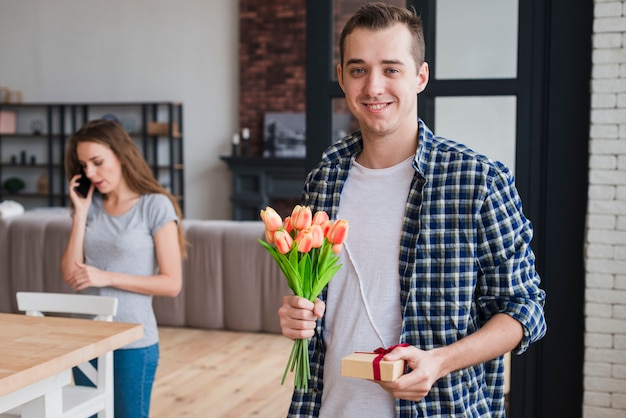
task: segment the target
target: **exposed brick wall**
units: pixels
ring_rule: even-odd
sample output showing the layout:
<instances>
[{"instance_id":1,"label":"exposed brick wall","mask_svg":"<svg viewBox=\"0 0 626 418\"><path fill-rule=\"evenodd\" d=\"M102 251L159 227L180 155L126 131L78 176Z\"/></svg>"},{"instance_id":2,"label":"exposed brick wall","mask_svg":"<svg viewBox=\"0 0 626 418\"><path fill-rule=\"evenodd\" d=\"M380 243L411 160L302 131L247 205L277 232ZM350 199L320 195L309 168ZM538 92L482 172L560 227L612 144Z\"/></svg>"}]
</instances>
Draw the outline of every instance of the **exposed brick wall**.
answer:
<instances>
[{"instance_id":1,"label":"exposed brick wall","mask_svg":"<svg viewBox=\"0 0 626 418\"><path fill-rule=\"evenodd\" d=\"M587 224L586 256L586 276L584 392L583 416L587 418L626 417L626 1L595 0L593 47L592 98L590 140L590 179Z\"/></svg>"},{"instance_id":2,"label":"exposed brick wall","mask_svg":"<svg viewBox=\"0 0 626 418\"><path fill-rule=\"evenodd\" d=\"M252 155L261 155L263 150L262 138L263 134L263 120L265 112L305 112L305 86L306 4L305 0L288 0L274 1L240 0L240 84L239 119L241 128L248 127L251 135L248 153Z\"/></svg>"}]
</instances>

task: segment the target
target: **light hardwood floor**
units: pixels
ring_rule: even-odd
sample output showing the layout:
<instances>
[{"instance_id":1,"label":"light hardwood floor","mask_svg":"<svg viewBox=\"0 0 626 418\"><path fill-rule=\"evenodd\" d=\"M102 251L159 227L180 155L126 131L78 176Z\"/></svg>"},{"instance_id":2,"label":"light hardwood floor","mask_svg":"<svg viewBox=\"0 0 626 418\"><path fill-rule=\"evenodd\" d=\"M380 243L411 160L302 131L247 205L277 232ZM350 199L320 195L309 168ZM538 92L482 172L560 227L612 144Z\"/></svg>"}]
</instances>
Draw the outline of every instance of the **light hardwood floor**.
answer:
<instances>
[{"instance_id":1,"label":"light hardwood floor","mask_svg":"<svg viewBox=\"0 0 626 418\"><path fill-rule=\"evenodd\" d=\"M207 418L286 417L293 386L293 374L288 374L284 385L281 385L281 378L290 353L292 342L278 334L244 333L172 327L160 327L160 362L157 372L151 400L151 418L167 418L190 417Z\"/></svg>"}]
</instances>

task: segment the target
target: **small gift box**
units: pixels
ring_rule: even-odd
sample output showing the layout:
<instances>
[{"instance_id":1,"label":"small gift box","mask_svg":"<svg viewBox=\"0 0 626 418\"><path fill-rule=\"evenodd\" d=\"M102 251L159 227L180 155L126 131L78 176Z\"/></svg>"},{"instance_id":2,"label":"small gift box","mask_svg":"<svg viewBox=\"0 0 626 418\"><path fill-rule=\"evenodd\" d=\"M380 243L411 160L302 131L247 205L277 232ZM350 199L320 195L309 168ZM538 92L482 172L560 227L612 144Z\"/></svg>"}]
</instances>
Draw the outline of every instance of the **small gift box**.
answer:
<instances>
[{"instance_id":1,"label":"small gift box","mask_svg":"<svg viewBox=\"0 0 626 418\"><path fill-rule=\"evenodd\" d=\"M387 361L382 359L384 355L392 351L397 346L393 346L387 349L380 348L371 353L359 352L354 353L342 358L341 365L341 376L360 378L381 381L394 381L405 373L406 365L405 360ZM408 346L408 344L401 344L400 346Z\"/></svg>"}]
</instances>

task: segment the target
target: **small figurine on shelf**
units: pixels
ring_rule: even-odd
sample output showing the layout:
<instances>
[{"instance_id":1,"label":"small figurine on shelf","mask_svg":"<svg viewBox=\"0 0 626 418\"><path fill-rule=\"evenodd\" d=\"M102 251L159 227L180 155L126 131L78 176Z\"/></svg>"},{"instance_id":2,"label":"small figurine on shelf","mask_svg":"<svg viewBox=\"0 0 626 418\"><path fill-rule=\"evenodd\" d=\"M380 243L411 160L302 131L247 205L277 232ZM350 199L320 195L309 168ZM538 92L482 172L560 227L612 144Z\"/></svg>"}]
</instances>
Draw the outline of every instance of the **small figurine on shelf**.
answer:
<instances>
[{"instance_id":1,"label":"small figurine on shelf","mask_svg":"<svg viewBox=\"0 0 626 418\"><path fill-rule=\"evenodd\" d=\"M250 136L250 132L249 128L243 128L241 134L241 140L242 138L241 147L241 154L243 155L247 155L248 151L248 147Z\"/></svg>"},{"instance_id":2,"label":"small figurine on shelf","mask_svg":"<svg viewBox=\"0 0 626 418\"><path fill-rule=\"evenodd\" d=\"M232 139L232 156L237 156L238 154L238 150L240 142L240 137L239 133L234 133Z\"/></svg>"},{"instance_id":3,"label":"small figurine on shelf","mask_svg":"<svg viewBox=\"0 0 626 418\"><path fill-rule=\"evenodd\" d=\"M42 134L43 128L43 123L42 121L37 119L37 120L32 121L31 126L32 131L33 135L38 136Z\"/></svg>"}]
</instances>

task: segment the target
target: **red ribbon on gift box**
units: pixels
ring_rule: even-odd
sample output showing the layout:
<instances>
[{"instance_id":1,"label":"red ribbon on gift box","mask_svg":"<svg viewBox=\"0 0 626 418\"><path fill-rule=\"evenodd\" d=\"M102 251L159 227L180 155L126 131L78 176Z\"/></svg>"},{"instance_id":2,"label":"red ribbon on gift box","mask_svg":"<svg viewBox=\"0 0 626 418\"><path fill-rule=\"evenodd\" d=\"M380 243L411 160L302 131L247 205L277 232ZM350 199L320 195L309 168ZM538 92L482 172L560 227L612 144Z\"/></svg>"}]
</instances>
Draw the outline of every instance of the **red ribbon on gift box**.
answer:
<instances>
[{"instance_id":1,"label":"red ribbon on gift box","mask_svg":"<svg viewBox=\"0 0 626 418\"><path fill-rule=\"evenodd\" d=\"M367 353L370 354L379 354L374 359L372 363L373 369L374 381L381 381L380 363L384 356L392 351L397 347L407 347L410 345L407 343L400 343L402 344L393 345L387 348L381 347L378 348L372 352Z\"/></svg>"}]
</instances>

